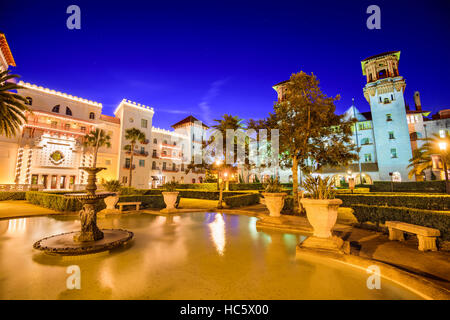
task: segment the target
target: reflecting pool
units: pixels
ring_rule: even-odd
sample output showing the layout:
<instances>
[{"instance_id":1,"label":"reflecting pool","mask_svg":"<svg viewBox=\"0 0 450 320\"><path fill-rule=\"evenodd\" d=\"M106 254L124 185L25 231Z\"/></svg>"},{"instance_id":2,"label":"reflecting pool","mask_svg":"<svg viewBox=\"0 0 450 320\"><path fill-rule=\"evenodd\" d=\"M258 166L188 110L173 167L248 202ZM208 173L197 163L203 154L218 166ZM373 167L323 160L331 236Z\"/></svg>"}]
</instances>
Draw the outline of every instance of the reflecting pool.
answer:
<instances>
[{"instance_id":1,"label":"reflecting pool","mask_svg":"<svg viewBox=\"0 0 450 320\"><path fill-rule=\"evenodd\" d=\"M325 260L321 262L295 259L296 245L302 240L300 235L256 230L256 218L252 217L214 213L194 213L171 217L143 214L125 215L119 218L104 218L98 220L100 228L122 228L134 232L135 238L127 247L107 254L103 253L83 257L55 257L47 255L32 248L34 242L46 236L80 229L80 224L75 217L54 216L4 220L0 220L0 299L7 299L419 299L415 294L382 278L380 290L369 290L366 284L368 274L361 270ZM81 289L67 289L68 266L79 265Z\"/></svg>"}]
</instances>

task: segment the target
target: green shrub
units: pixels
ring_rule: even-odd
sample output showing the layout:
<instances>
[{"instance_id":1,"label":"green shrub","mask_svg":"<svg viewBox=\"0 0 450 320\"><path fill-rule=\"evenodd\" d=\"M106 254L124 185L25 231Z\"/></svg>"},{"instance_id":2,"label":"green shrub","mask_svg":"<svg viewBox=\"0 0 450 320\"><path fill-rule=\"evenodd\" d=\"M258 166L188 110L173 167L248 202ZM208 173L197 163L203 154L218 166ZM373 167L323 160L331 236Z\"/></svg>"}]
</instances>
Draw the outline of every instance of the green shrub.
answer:
<instances>
[{"instance_id":1,"label":"green shrub","mask_svg":"<svg viewBox=\"0 0 450 320\"><path fill-rule=\"evenodd\" d=\"M230 207L232 208L246 206L253 205L259 203L260 196L259 193L254 193L250 194L246 194L231 196L224 198L225 203Z\"/></svg>"},{"instance_id":2,"label":"green shrub","mask_svg":"<svg viewBox=\"0 0 450 320\"><path fill-rule=\"evenodd\" d=\"M255 190L262 190L264 189L262 184L260 183L230 183L229 186L229 190L232 191Z\"/></svg>"},{"instance_id":3,"label":"green shrub","mask_svg":"<svg viewBox=\"0 0 450 320\"><path fill-rule=\"evenodd\" d=\"M395 194L389 193L371 194L373 193L365 194L338 194L335 196L343 201L343 206L348 207L357 204L382 206L403 207L430 210L450 210L450 195L436 195L428 194L430 195L418 194L401 194L403 193Z\"/></svg>"},{"instance_id":4,"label":"green shrub","mask_svg":"<svg viewBox=\"0 0 450 320\"><path fill-rule=\"evenodd\" d=\"M209 200L218 200L219 198L219 191L208 191L202 190L182 189L178 189L179 192L181 197L186 198L202 199ZM254 193L259 193L255 191L223 191L223 196L224 200L227 197L245 194Z\"/></svg>"},{"instance_id":5,"label":"green shrub","mask_svg":"<svg viewBox=\"0 0 450 320\"><path fill-rule=\"evenodd\" d=\"M413 192L436 193L446 193L445 185L445 181L427 181L405 182L393 182L393 192ZM370 185L371 192L391 192L391 181L374 181L373 185Z\"/></svg>"},{"instance_id":6,"label":"green shrub","mask_svg":"<svg viewBox=\"0 0 450 320\"><path fill-rule=\"evenodd\" d=\"M120 196L119 197L119 203L122 202L141 202L141 208L145 209L147 208L158 209L162 209L166 207L163 196L161 195L122 195ZM176 205L175 205L177 208L180 200L180 196L179 194L177 198Z\"/></svg>"},{"instance_id":7,"label":"green shrub","mask_svg":"<svg viewBox=\"0 0 450 320\"><path fill-rule=\"evenodd\" d=\"M161 195L164 190L162 189L148 189L143 191L143 195Z\"/></svg>"},{"instance_id":8,"label":"green shrub","mask_svg":"<svg viewBox=\"0 0 450 320\"><path fill-rule=\"evenodd\" d=\"M111 192L119 192L122 186L121 182L118 180L107 180L109 181L105 181L102 185L106 191Z\"/></svg>"},{"instance_id":9,"label":"green shrub","mask_svg":"<svg viewBox=\"0 0 450 320\"><path fill-rule=\"evenodd\" d=\"M423 210L410 208L400 207L375 206L361 205L352 205L351 207L354 211L353 213L359 223L368 222L376 223L378 226L379 222L383 224L387 221L400 221L417 225L434 228L440 230L442 239L445 240L450 240L450 211L443 211Z\"/></svg>"},{"instance_id":10,"label":"green shrub","mask_svg":"<svg viewBox=\"0 0 450 320\"><path fill-rule=\"evenodd\" d=\"M25 200L26 198L26 192L22 191L3 191L5 192L0 192L0 201L13 200Z\"/></svg>"},{"instance_id":11,"label":"green shrub","mask_svg":"<svg viewBox=\"0 0 450 320\"><path fill-rule=\"evenodd\" d=\"M181 189L198 189L212 191L217 191L217 183L195 183L191 184L179 184L178 188Z\"/></svg>"},{"instance_id":12,"label":"green shrub","mask_svg":"<svg viewBox=\"0 0 450 320\"><path fill-rule=\"evenodd\" d=\"M71 212L81 210L82 206L81 202L73 198L67 198L62 194L58 194L46 192L40 192L30 191L26 193L26 200L31 203L37 205L57 211L64 212Z\"/></svg>"},{"instance_id":13,"label":"green shrub","mask_svg":"<svg viewBox=\"0 0 450 320\"><path fill-rule=\"evenodd\" d=\"M121 195L140 195L145 194L146 190L144 189L138 189L131 187L121 187L119 193Z\"/></svg>"},{"instance_id":14,"label":"green shrub","mask_svg":"<svg viewBox=\"0 0 450 320\"><path fill-rule=\"evenodd\" d=\"M284 205L282 210L281 213L287 215L295 215L294 208L294 197L290 195L289 195L285 197L284 201Z\"/></svg>"},{"instance_id":15,"label":"green shrub","mask_svg":"<svg viewBox=\"0 0 450 320\"><path fill-rule=\"evenodd\" d=\"M363 193L370 193L370 188L366 187L368 188L360 187L362 188L355 188L353 191L354 194ZM335 190L337 194L348 193L352 193L351 189L347 189L345 188L339 189L339 188Z\"/></svg>"}]
</instances>

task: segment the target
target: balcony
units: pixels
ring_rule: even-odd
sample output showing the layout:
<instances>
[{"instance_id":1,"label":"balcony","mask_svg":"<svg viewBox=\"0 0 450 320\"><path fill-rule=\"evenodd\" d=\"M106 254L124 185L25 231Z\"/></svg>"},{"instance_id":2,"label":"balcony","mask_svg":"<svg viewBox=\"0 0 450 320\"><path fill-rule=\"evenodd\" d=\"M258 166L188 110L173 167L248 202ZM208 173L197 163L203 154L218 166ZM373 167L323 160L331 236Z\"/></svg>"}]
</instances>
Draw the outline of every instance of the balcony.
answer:
<instances>
[{"instance_id":1,"label":"balcony","mask_svg":"<svg viewBox=\"0 0 450 320\"><path fill-rule=\"evenodd\" d=\"M176 145L171 144L167 144L163 143L161 144L162 148L177 149L181 149L181 147Z\"/></svg>"},{"instance_id":2,"label":"balcony","mask_svg":"<svg viewBox=\"0 0 450 320\"><path fill-rule=\"evenodd\" d=\"M152 154L152 158L157 159L159 159L159 156L156 154Z\"/></svg>"},{"instance_id":3,"label":"balcony","mask_svg":"<svg viewBox=\"0 0 450 320\"><path fill-rule=\"evenodd\" d=\"M147 144L151 141L149 139L145 139L145 141L141 144Z\"/></svg>"},{"instance_id":4,"label":"balcony","mask_svg":"<svg viewBox=\"0 0 450 320\"><path fill-rule=\"evenodd\" d=\"M74 128L60 124L58 125L46 123L36 122L31 122L24 124L24 128L27 128L25 127L40 129L46 131L51 131L69 134L85 136L88 132L87 128L83 130L76 128Z\"/></svg>"},{"instance_id":5,"label":"balcony","mask_svg":"<svg viewBox=\"0 0 450 320\"><path fill-rule=\"evenodd\" d=\"M130 169L130 165L128 164L129 165L125 164L123 167L124 169L128 169L129 170ZM132 170L136 169L135 168L135 165L134 164L131 166Z\"/></svg>"},{"instance_id":6,"label":"balcony","mask_svg":"<svg viewBox=\"0 0 450 320\"><path fill-rule=\"evenodd\" d=\"M150 154L146 151L134 151L133 155L136 156L142 156L146 157ZM128 155L132 154L131 153L131 151L126 151L125 153Z\"/></svg>"},{"instance_id":7,"label":"balcony","mask_svg":"<svg viewBox=\"0 0 450 320\"><path fill-rule=\"evenodd\" d=\"M163 167L162 171L164 172L175 173L180 171L178 169L172 170L174 169L164 169Z\"/></svg>"}]
</instances>

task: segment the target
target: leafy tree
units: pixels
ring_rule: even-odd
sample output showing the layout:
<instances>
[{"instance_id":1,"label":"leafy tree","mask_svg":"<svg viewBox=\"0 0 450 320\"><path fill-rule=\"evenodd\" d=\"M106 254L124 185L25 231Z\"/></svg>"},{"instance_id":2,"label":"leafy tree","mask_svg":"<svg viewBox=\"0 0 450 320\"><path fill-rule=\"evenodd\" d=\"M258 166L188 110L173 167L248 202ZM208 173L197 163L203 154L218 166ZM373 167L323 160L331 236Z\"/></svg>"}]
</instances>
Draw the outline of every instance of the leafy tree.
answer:
<instances>
[{"instance_id":1,"label":"leafy tree","mask_svg":"<svg viewBox=\"0 0 450 320\"><path fill-rule=\"evenodd\" d=\"M334 102L340 97L328 97L321 91L317 77L313 74L308 74L301 72L292 75L289 81L284 84L282 98L274 106L274 112L269 114L268 118L262 122L267 129L279 129L279 147L281 164L292 168L293 186L294 194L298 189L298 169L307 172L319 169L324 166L335 166L346 165L350 162L358 159L357 148L352 142L351 138L354 119L345 120L344 115L336 115ZM294 197L295 206L298 207L297 197Z\"/></svg>"},{"instance_id":2,"label":"leafy tree","mask_svg":"<svg viewBox=\"0 0 450 320\"><path fill-rule=\"evenodd\" d=\"M437 134L434 134L430 137L426 139L424 144L420 148L413 151L413 157L409 160L410 164L407 167L412 169L409 172L409 177L410 179L417 175L421 175L425 170L433 168L433 164L432 157L437 155L440 159L444 165L444 168L450 166L450 154L447 149L450 148L450 136L447 132L444 138ZM444 169L446 180L448 180L448 172Z\"/></svg>"},{"instance_id":3,"label":"leafy tree","mask_svg":"<svg viewBox=\"0 0 450 320\"><path fill-rule=\"evenodd\" d=\"M128 186L131 187L132 181L133 160L135 147L138 142L140 143L144 143L146 139L145 133L136 128L130 128L125 131L125 138L129 143L124 148L125 150L130 152L130 160L129 175Z\"/></svg>"},{"instance_id":4,"label":"leafy tree","mask_svg":"<svg viewBox=\"0 0 450 320\"><path fill-rule=\"evenodd\" d=\"M10 70L0 72L0 135L4 135L7 137L11 137L15 136L17 131L23 123L26 123L26 117L25 112L31 112L30 108L25 104L27 100L19 94L12 92L12 90L17 90L23 88L13 82L7 81L19 77L18 75L10 74Z\"/></svg>"},{"instance_id":5,"label":"leafy tree","mask_svg":"<svg viewBox=\"0 0 450 320\"><path fill-rule=\"evenodd\" d=\"M208 172L216 172L218 176L224 178L225 172L232 172L235 168L233 165L236 161L237 157L237 139L235 136L233 152L234 161L230 161L227 159L226 148L226 129L241 130L244 128L243 120L234 115L224 114L222 119L215 119L216 124L211 127L213 131L209 140L203 143L203 150L210 150L213 155L218 156L216 155L221 154L225 157L222 159L212 159L211 163L205 163L203 160L201 164L195 164L193 160L186 168L186 174L197 169L202 169ZM220 179L218 181L219 197L218 208L222 208L223 196L223 178L221 183L219 183ZM217 150L217 145L215 140L218 136L222 138L222 150Z\"/></svg>"},{"instance_id":6,"label":"leafy tree","mask_svg":"<svg viewBox=\"0 0 450 320\"><path fill-rule=\"evenodd\" d=\"M102 129L97 128L93 131L86 135L85 134L83 145L88 148L92 148L93 150L93 157L94 155L93 164L93 168L96 168L97 161L97 157L99 148L104 147L110 148L111 146L111 136L109 135Z\"/></svg>"}]
</instances>

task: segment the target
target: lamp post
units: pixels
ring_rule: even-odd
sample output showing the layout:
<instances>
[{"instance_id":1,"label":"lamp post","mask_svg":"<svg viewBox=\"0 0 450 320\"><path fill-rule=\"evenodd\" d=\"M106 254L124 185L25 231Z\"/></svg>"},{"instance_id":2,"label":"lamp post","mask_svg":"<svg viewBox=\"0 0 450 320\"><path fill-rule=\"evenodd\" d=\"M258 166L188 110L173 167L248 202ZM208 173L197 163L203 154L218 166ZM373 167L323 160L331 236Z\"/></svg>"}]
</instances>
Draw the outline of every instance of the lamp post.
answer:
<instances>
[{"instance_id":1,"label":"lamp post","mask_svg":"<svg viewBox=\"0 0 450 320\"><path fill-rule=\"evenodd\" d=\"M220 167L222 163L223 162L219 159L218 158L215 162L216 167L217 165L218 176L218 180L219 196L218 209L222 209L223 208L222 203L223 196L222 189L222 185L220 181Z\"/></svg>"},{"instance_id":2,"label":"lamp post","mask_svg":"<svg viewBox=\"0 0 450 320\"><path fill-rule=\"evenodd\" d=\"M439 142L439 148L442 152L444 154L441 154L441 161L442 159L444 169L445 177L446 193L449 194L450 194L450 189L448 176L448 172L446 160L447 156L447 143L445 142Z\"/></svg>"},{"instance_id":3,"label":"lamp post","mask_svg":"<svg viewBox=\"0 0 450 320\"><path fill-rule=\"evenodd\" d=\"M350 170L347 171L349 177L348 178L349 187L351 191L351 193L353 193L355 186L355 180L352 175L352 171Z\"/></svg>"}]
</instances>

